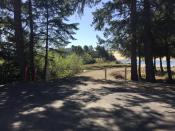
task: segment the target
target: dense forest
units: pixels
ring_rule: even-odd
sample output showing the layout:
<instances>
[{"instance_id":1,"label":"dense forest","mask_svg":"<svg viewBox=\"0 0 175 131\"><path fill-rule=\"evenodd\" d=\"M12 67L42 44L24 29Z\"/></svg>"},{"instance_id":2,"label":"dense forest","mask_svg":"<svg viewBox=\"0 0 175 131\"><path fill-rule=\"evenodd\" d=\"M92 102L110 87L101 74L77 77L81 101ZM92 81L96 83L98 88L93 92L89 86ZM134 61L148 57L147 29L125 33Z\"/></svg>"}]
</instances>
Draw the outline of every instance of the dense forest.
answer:
<instances>
[{"instance_id":1,"label":"dense forest","mask_svg":"<svg viewBox=\"0 0 175 131\"><path fill-rule=\"evenodd\" d=\"M163 57L166 57L168 77L169 81L173 80L170 59L175 56L175 0L110 0L105 2L102 0L24 0L2 0L0 4L0 63L1 77L5 74L5 79L7 78L12 81L21 80L21 81L28 80L35 80L36 74L43 79L47 80L50 75L58 77L64 77L65 73L61 73L63 70L68 68L75 71L66 70L68 74L72 74L76 73L82 63L87 64L96 62L94 58L100 57L111 60L112 56L107 52L103 46L98 46L95 50L91 47L85 46L84 48L72 46L71 51L66 52L65 46L69 44L71 40L75 40L74 35L78 27L78 23L72 23L69 21L69 17L76 13L82 16L85 6L89 6L92 7L101 4L101 8L97 8L95 12L93 12L93 25L96 30L104 31L104 38L98 38L100 44L106 45L110 45L112 48L120 50L123 54L131 58L131 79L137 81L141 76L141 68L140 62L144 57L145 63L146 80L150 82L155 81L155 74L156 70L155 59L159 58L161 63ZM139 65L137 65L137 57L139 57ZM161 71L163 72L163 68L161 65Z\"/></svg>"}]
</instances>

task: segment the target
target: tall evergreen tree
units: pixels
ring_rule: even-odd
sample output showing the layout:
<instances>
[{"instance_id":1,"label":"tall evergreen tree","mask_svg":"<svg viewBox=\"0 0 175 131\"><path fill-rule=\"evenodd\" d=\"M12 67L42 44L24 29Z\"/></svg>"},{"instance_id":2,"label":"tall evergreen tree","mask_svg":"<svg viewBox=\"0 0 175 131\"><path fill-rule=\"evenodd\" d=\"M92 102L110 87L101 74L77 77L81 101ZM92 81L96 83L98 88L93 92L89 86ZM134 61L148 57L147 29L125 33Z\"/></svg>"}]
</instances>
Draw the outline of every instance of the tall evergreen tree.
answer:
<instances>
[{"instance_id":1,"label":"tall evergreen tree","mask_svg":"<svg viewBox=\"0 0 175 131\"><path fill-rule=\"evenodd\" d=\"M32 80L34 80L35 72L34 56L34 26L33 11L33 6L32 2L33 4L32 0L28 0L28 4L29 16L29 21L30 35L29 42L30 40L29 45L30 49L29 47L30 51L30 62L31 76Z\"/></svg>"},{"instance_id":2,"label":"tall evergreen tree","mask_svg":"<svg viewBox=\"0 0 175 131\"><path fill-rule=\"evenodd\" d=\"M13 0L14 14L14 20L15 36L16 49L17 53L17 60L20 67L20 76L23 81L25 78L25 62L24 47L23 32L22 26L21 13L21 4L22 6L21 0Z\"/></svg>"},{"instance_id":3,"label":"tall evergreen tree","mask_svg":"<svg viewBox=\"0 0 175 131\"><path fill-rule=\"evenodd\" d=\"M74 7L71 2L67 1L59 0L49 0L43 1L41 0L37 2L37 6L38 6L40 14L39 18L42 19L42 20L39 25L39 31L42 36L43 33L43 38L45 41L45 56L44 73L44 78L47 79L47 75L49 62L48 57L49 48L50 46L55 47L59 47L67 45L69 43L69 39L74 39L73 35L75 34L74 31L78 29L77 26L79 24L75 23L69 23L68 17L74 13L75 11Z\"/></svg>"},{"instance_id":4,"label":"tall evergreen tree","mask_svg":"<svg viewBox=\"0 0 175 131\"><path fill-rule=\"evenodd\" d=\"M136 0L131 0L131 17L130 15L131 21L131 28L130 26L131 30L131 80L137 81L138 80L137 65L137 50L136 52L137 48L136 40L137 42L136 37L136 18L137 20L136 15Z\"/></svg>"},{"instance_id":5,"label":"tall evergreen tree","mask_svg":"<svg viewBox=\"0 0 175 131\"><path fill-rule=\"evenodd\" d=\"M45 57L44 72L44 79L47 80L48 78L47 79L48 69L48 55L49 41L49 9L48 0L45 1L46 5L45 3L46 11L46 38L45 53Z\"/></svg>"},{"instance_id":6,"label":"tall evergreen tree","mask_svg":"<svg viewBox=\"0 0 175 131\"><path fill-rule=\"evenodd\" d=\"M131 79L136 81L138 80L137 65L137 53L136 34L136 13L137 9L136 5L137 1L135 0L131 0L129 1L111 1L104 3L102 8L101 9L97 9L94 13L94 20L95 28L99 30L104 29L104 36L107 37L108 41L107 39L108 43L109 41L114 44L119 44L118 49L119 49L125 45L129 45L127 43L131 43L129 44L130 49L128 48L131 55Z\"/></svg>"},{"instance_id":7,"label":"tall evergreen tree","mask_svg":"<svg viewBox=\"0 0 175 131\"><path fill-rule=\"evenodd\" d=\"M154 81L155 79L155 77L153 65L153 61L152 46L153 42L152 44L151 33L151 11L150 0L144 0L144 39L143 43L144 43L145 56L146 72L146 80L152 82L150 81Z\"/></svg>"}]
</instances>

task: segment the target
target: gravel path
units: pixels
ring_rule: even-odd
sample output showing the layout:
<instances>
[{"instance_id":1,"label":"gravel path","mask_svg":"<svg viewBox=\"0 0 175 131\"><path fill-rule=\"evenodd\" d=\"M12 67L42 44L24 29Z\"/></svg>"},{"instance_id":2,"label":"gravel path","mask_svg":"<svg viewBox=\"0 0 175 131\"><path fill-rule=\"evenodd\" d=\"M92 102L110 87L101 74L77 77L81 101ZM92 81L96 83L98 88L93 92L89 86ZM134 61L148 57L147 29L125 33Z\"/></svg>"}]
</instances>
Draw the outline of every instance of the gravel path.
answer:
<instances>
[{"instance_id":1,"label":"gravel path","mask_svg":"<svg viewBox=\"0 0 175 131\"><path fill-rule=\"evenodd\" d=\"M175 131L175 85L170 85L156 84L127 82L120 80L111 79L106 81L101 78L105 77L96 75L100 71L94 71L92 72L86 72L73 78L65 80L54 81L47 83L42 82L22 84L17 84L0 87L0 131L92 131L164 131ZM96 78L96 76L100 77Z\"/></svg>"}]
</instances>

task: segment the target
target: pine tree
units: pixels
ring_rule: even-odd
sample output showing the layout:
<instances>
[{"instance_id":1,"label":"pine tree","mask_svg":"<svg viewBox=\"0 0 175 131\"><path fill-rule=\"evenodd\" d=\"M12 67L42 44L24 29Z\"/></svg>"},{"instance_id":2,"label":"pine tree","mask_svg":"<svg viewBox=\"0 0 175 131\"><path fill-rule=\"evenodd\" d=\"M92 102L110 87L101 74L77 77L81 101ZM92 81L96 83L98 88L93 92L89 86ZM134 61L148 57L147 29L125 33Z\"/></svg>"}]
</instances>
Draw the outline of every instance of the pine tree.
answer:
<instances>
[{"instance_id":1,"label":"pine tree","mask_svg":"<svg viewBox=\"0 0 175 131\"><path fill-rule=\"evenodd\" d=\"M21 4L22 6L21 0L13 0L14 14L14 20L15 36L16 49L17 53L17 60L20 67L20 74L21 80L24 80L25 78L25 63L24 48L23 32L22 26L21 13Z\"/></svg>"},{"instance_id":2,"label":"pine tree","mask_svg":"<svg viewBox=\"0 0 175 131\"><path fill-rule=\"evenodd\" d=\"M29 47L30 51L30 62L31 76L32 80L34 80L35 72L34 57L34 26L33 21L34 23L33 14L33 7L32 0L29 0L28 3L29 17L29 21L30 35L29 42L30 40L29 45L30 49Z\"/></svg>"},{"instance_id":3,"label":"pine tree","mask_svg":"<svg viewBox=\"0 0 175 131\"><path fill-rule=\"evenodd\" d=\"M131 0L131 17L130 15L131 19L131 80L137 81L138 80L137 67L137 52L136 54L137 47L136 40L137 42L136 37L136 0Z\"/></svg>"},{"instance_id":4,"label":"pine tree","mask_svg":"<svg viewBox=\"0 0 175 131\"><path fill-rule=\"evenodd\" d=\"M146 73L146 80L150 82L155 81L155 77L153 65L153 60L152 47L152 43L153 45L151 38L151 13L150 0L144 0L144 43L143 41L144 45L145 55Z\"/></svg>"}]
</instances>

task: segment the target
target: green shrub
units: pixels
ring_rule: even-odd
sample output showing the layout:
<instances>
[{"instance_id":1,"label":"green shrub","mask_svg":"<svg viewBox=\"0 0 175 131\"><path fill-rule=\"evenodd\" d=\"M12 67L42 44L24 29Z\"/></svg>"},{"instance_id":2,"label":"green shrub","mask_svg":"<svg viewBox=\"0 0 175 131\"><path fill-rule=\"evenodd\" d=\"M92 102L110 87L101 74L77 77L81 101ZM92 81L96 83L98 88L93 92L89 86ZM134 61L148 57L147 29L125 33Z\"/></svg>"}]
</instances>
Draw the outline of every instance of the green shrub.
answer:
<instances>
[{"instance_id":1,"label":"green shrub","mask_svg":"<svg viewBox=\"0 0 175 131\"><path fill-rule=\"evenodd\" d=\"M44 54L40 54L42 53L38 54L35 56L35 67L37 70L37 74L36 75L37 79L41 80L39 79L44 79L43 69L44 67Z\"/></svg>"},{"instance_id":2,"label":"green shrub","mask_svg":"<svg viewBox=\"0 0 175 131\"><path fill-rule=\"evenodd\" d=\"M48 59L49 61L49 65L48 69L49 75L49 79L54 79L68 77L78 73L81 71L82 63L82 59L78 56L75 54L70 54L66 56L63 56L55 52L49 51ZM35 57L35 61L36 65L35 65L37 69L37 78L39 79L43 79L44 73L43 75L44 61L44 54L41 53Z\"/></svg>"},{"instance_id":3,"label":"green shrub","mask_svg":"<svg viewBox=\"0 0 175 131\"><path fill-rule=\"evenodd\" d=\"M50 77L53 78L62 78L74 75L75 74L80 72L81 71L82 61L76 54L72 54L65 57L61 56L57 54L50 53L49 56L51 59L49 63L49 67Z\"/></svg>"},{"instance_id":4,"label":"green shrub","mask_svg":"<svg viewBox=\"0 0 175 131\"><path fill-rule=\"evenodd\" d=\"M0 58L0 66L4 64L3 63L5 62L5 60Z\"/></svg>"},{"instance_id":5,"label":"green shrub","mask_svg":"<svg viewBox=\"0 0 175 131\"><path fill-rule=\"evenodd\" d=\"M92 58L92 56L90 54L86 53L85 52L82 58L83 60L83 64L92 64L96 62L94 58Z\"/></svg>"},{"instance_id":6,"label":"green shrub","mask_svg":"<svg viewBox=\"0 0 175 131\"><path fill-rule=\"evenodd\" d=\"M5 62L1 65L0 66L0 83L7 83L19 80L19 68L15 62L13 61L8 61L10 62Z\"/></svg>"}]
</instances>

